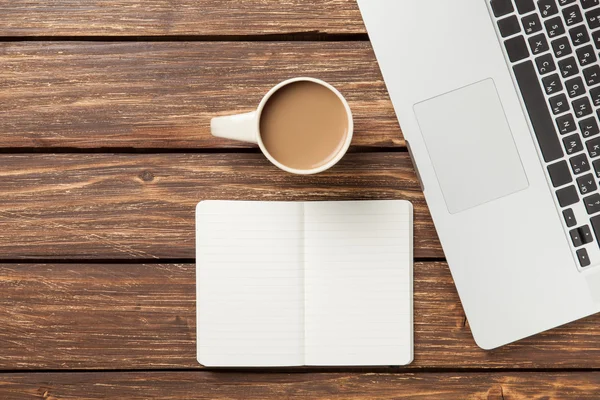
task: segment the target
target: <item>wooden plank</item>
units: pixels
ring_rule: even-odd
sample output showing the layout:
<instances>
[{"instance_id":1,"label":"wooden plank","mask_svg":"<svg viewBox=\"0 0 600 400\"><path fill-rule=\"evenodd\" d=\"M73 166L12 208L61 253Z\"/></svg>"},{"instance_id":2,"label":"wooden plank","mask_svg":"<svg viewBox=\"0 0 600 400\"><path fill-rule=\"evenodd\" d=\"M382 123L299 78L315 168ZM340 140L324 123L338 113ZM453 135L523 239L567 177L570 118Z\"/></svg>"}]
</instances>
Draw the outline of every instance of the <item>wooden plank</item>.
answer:
<instances>
[{"instance_id":1,"label":"wooden plank","mask_svg":"<svg viewBox=\"0 0 600 400\"><path fill-rule=\"evenodd\" d=\"M355 122L354 147L401 147L405 144L370 44L366 42L143 42L113 43L81 42L0 42L0 142L2 147L65 147L201 148L248 147L247 144L213 138L210 134L210 119L214 116L248 111L257 106L263 95L278 82L295 76L314 76L332 83L346 96L353 111Z\"/></svg>"},{"instance_id":2,"label":"wooden plank","mask_svg":"<svg viewBox=\"0 0 600 400\"><path fill-rule=\"evenodd\" d=\"M129 1L123 0L98 1L94 0L45 0L33 2L2 0L0 4L0 36L112 36L197 35L247 35L286 34L299 32L308 33L349 34L364 33L365 29L355 0L267 0L176 0Z\"/></svg>"},{"instance_id":3,"label":"wooden plank","mask_svg":"<svg viewBox=\"0 0 600 400\"><path fill-rule=\"evenodd\" d=\"M0 344L0 369L130 369L201 368L195 359L195 264L0 264ZM494 369L511 368L578 368L600 368L600 314L493 351L480 350L474 343L447 266L443 263L415 263L415 312L415 361L403 370L478 368Z\"/></svg>"},{"instance_id":4,"label":"wooden plank","mask_svg":"<svg viewBox=\"0 0 600 400\"><path fill-rule=\"evenodd\" d=\"M291 200L405 199L413 201L415 208L415 257L443 257L443 253L407 153L354 153L346 156L339 165L323 174L311 176L296 176L279 170L270 164L262 154L47 154L0 155L0 259L50 258L55 259L123 259L194 258L194 212L196 203L204 199Z\"/></svg>"},{"instance_id":5,"label":"wooden plank","mask_svg":"<svg viewBox=\"0 0 600 400\"><path fill-rule=\"evenodd\" d=\"M96 399L117 398L127 400L138 400L154 398L177 400L199 399L218 400L232 399L259 400L300 398L305 399L344 400L423 399L450 400L462 399L503 400L550 399L598 400L599 372L525 373L434 373L400 374L365 373L361 374L339 373L286 374L278 373L216 373L196 371L192 372L66 373L34 374L12 374L0 375L0 396L6 400L39 399Z\"/></svg>"}]
</instances>

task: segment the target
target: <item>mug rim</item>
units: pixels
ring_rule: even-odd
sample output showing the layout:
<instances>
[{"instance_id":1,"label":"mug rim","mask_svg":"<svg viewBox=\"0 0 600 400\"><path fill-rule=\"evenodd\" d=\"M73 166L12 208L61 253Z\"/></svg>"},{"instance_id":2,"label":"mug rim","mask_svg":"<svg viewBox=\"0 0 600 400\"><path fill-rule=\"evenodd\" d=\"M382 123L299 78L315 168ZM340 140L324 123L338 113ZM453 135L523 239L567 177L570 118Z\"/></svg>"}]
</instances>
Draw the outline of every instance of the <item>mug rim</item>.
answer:
<instances>
[{"instance_id":1,"label":"mug rim","mask_svg":"<svg viewBox=\"0 0 600 400\"><path fill-rule=\"evenodd\" d=\"M340 161L342 157L346 154L350 146L353 136L354 126L352 113L347 101L341 93L332 85L318 78L306 77L298 77L285 80L279 83L269 90L262 99L257 109L256 127L257 137L257 142L262 152L269 160L273 164L284 171L300 175L308 175L322 172L332 167ZM279 90L285 86L300 81L306 81L316 83L325 87L334 93L341 101L346 111L348 125L348 129L346 139L344 143L333 158L326 163L318 167L310 169L298 169L289 167L276 160L268 151L264 145L260 129L260 125L263 109L270 98Z\"/></svg>"}]
</instances>

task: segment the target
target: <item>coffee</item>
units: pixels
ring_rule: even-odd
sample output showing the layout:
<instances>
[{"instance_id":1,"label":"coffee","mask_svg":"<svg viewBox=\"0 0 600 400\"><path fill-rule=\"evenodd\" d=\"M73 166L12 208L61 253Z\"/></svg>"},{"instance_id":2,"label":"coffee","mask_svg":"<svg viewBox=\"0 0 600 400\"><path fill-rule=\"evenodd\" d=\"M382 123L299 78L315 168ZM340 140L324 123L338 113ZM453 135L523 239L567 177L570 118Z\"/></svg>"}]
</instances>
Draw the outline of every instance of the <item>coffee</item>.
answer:
<instances>
[{"instance_id":1,"label":"coffee","mask_svg":"<svg viewBox=\"0 0 600 400\"><path fill-rule=\"evenodd\" d=\"M282 87L270 97L263 109L260 121L260 135L265 148L274 159L285 166L300 170L306 170L316 168L326 164L336 156L345 144L348 133L348 115L344 104L335 93L323 85L309 81L297 81Z\"/></svg>"}]
</instances>

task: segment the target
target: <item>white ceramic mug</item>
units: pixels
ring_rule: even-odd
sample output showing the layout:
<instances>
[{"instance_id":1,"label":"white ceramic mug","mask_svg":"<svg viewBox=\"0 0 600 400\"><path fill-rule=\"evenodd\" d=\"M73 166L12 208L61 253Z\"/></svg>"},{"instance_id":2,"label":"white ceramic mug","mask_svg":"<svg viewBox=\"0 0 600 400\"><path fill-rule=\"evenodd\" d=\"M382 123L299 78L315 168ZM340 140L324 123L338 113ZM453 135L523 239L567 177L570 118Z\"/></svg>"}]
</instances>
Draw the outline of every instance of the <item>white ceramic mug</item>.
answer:
<instances>
[{"instance_id":1,"label":"white ceramic mug","mask_svg":"<svg viewBox=\"0 0 600 400\"><path fill-rule=\"evenodd\" d=\"M291 173L304 175L322 172L332 167L344 156L348 149L352 140L353 134L353 120L351 111L347 102L340 92L331 85L319 79L306 77L299 77L286 80L273 87L262 99L257 110L247 113L228 116L215 117L211 121L211 132L213 136L258 144L262 152L274 165L283 170ZM345 108L348 120L348 129L346 139L339 151L330 161L318 167L310 169L299 169L291 168L275 160L265 147L261 138L260 127L260 121L262 112L265 105L272 95L284 86L299 81L307 81L317 83L331 90L340 100Z\"/></svg>"}]
</instances>

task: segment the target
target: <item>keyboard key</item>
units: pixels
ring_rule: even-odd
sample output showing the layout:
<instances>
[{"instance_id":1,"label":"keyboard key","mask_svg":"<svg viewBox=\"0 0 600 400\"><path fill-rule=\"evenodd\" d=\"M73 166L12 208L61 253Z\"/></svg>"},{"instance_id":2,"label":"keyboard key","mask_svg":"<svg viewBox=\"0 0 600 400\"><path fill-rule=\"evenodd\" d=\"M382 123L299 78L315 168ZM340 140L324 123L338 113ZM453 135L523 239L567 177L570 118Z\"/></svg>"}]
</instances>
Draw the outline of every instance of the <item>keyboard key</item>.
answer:
<instances>
[{"instance_id":1,"label":"keyboard key","mask_svg":"<svg viewBox=\"0 0 600 400\"><path fill-rule=\"evenodd\" d=\"M538 32L542 30L542 25L540 20L537 14L532 14L522 18L521 20L525 33L528 35Z\"/></svg>"},{"instance_id":2,"label":"keyboard key","mask_svg":"<svg viewBox=\"0 0 600 400\"><path fill-rule=\"evenodd\" d=\"M600 138L595 138L586 142L586 146L590 157L593 158L600 156Z\"/></svg>"},{"instance_id":3,"label":"keyboard key","mask_svg":"<svg viewBox=\"0 0 600 400\"><path fill-rule=\"evenodd\" d=\"M572 155L584 149L580 138L578 134L574 134L567 137L563 138L563 144L565 148L567 155Z\"/></svg>"},{"instance_id":4,"label":"keyboard key","mask_svg":"<svg viewBox=\"0 0 600 400\"><path fill-rule=\"evenodd\" d=\"M590 173L584 176L577 178L577 183L579 190L582 195L585 195L594 191L597 189L597 184L596 186L594 175Z\"/></svg>"},{"instance_id":5,"label":"keyboard key","mask_svg":"<svg viewBox=\"0 0 600 400\"><path fill-rule=\"evenodd\" d=\"M572 209L565 209L563 212L563 216L567 227L572 227L576 225L577 223L574 213Z\"/></svg>"},{"instance_id":6,"label":"keyboard key","mask_svg":"<svg viewBox=\"0 0 600 400\"><path fill-rule=\"evenodd\" d=\"M579 197L576 190L575 186L567 186L567 187L557 190L556 194L560 205L563 208L579 202Z\"/></svg>"},{"instance_id":7,"label":"keyboard key","mask_svg":"<svg viewBox=\"0 0 600 400\"><path fill-rule=\"evenodd\" d=\"M535 7L534 0L515 0L516 5L517 9L520 14L524 14L535 10Z\"/></svg>"},{"instance_id":8,"label":"keyboard key","mask_svg":"<svg viewBox=\"0 0 600 400\"><path fill-rule=\"evenodd\" d=\"M600 66L596 65L593 65L583 70L583 74L586 82L588 86L593 86L599 83L600 83Z\"/></svg>"},{"instance_id":9,"label":"keyboard key","mask_svg":"<svg viewBox=\"0 0 600 400\"><path fill-rule=\"evenodd\" d=\"M561 72L562 77L565 78L578 74L579 70L577 63L574 57L570 57L566 59L564 59L559 61L558 64L559 69Z\"/></svg>"},{"instance_id":10,"label":"keyboard key","mask_svg":"<svg viewBox=\"0 0 600 400\"><path fill-rule=\"evenodd\" d=\"M564 57L572 53L572 49L569 41L566 37L562 37L553 41L552 40L552 45L553 51L556 57L559 58Z\"/></svg>"},{"instance_id":11,"label":"keyboard key","mask_svg":"<svg viewBox=\"0 0 600 400\"><path fill-rule=\"evenodd\" d=\"M572 102L573 109L577 118L581 118L587 115L592 114L593 110L589 100L587 97L583 97Z\"/></svg>"},{"instance_id":12,"label":"keyboard key","mask_svg":"<svg viewBox=\"0 0 600 400\"><path fill-rule=\"evenodd\" d=\"M583 245L583 242L579 231L576 227L576 229L574 229L569 232L573 246L575 247L579 247Z\"/></svg>"},{"instance_id":13,"label":"keyboard key","mask_svg":"<svg viewBox=\"0 0 600 400\"><path fill-rule=\"evenodd\" d=\"M584 10L595 6L600 4L600 0L581 0L581 4Z\"/></svg>"},{"instance_id":14,"label":"keyboard key","mask_svg":"<svg viewBox=\"0 0 600 400\"><path fill-rule=\"evenodd\" d=\"M595 173L597 178L600 178L600 160L597 160L593 162L594 172Z\"/></svg>"},{"instance_id":15,"label":"keyboard key","mask_svg":"<svg viewBox=\"0 0 600 400\"><path fill-rule=\"evenodd\" d=\"M560 17L555 17L553 18L545 21L544 25L545 25L547 33L549 38L553 38L557 36L561 35L565 33L565 28L563 23ZM537 14L533 14L536 15L537 18Z\"/></svg>"},{"instance_id":16,"label":"keyboard key","mask_svg":"<svg viewBox=\"0 0 600 400\"><path fill-rule=\"evenodd\" d=\"M556 65L551 54L546 54L536 58L535 60L538 71L540 75L544 75L548 73L552 72L556 70Z\"/></svg>"},{"instance_id":17,"label":"keyboard key","mask_svg":"<svg viewBox=\"0 0 600 400\"><path fill-rule=\"evenodd\" d=\"M562 135L575 131L576 128L573 116L570 114L566 114L566 115L558 117L556 120L559 131Z\"/></svg>"},{"instance_id":18,"label":"keyboard key","mask_svg":"<svg viewBox=\"0 0 600 400\"><path fill-rule=\"evenodd\" d=\"M584 138L588 138L596 135L600 133L600 129L594 117L590 117L579 122L579 126L581 133Z\"/></svg>"},{"instance_id":19,"label":"keyboard key","mask_svg":"<svg viewBox=\"0 0 600 400\"><path fill-rule=\"evenodd\" d=\"M516 37L512 38L505 41L505 45L510 61L514 63L521 60L526 58L530 55L526 45L525 40L521 35Z\"/></svg>"},{"instance_id":20,"label":"keyboard key","mask_svg":"<svg viewBox=\"0 0 600 400\"><path fill-rule=\"evenodd\" d=\"M597 30L592 33L592 35L593 41L596 49L600 49L600 31L598 30Z\"/></svg>"},{"instance_id":21,"label":"keyboard key","mask_svg":"<svg viewBox=\"0 0 600 400\"><path fill-rule=\"evenodd\" d=\"M596 29L600 27L600 9L595 9L588 12L587 11L585 15L589 28L592 30Z\"/></svg>"},{"instance_id":22,"label":"keyboard key","mask_svg":"<svg viewBox=\"0 0 600 400\"><path fill-rule=\"evenodd\" d=\"M600 87L595 87L597 88L592 88L590 91L590 96L593 104L598 107L599 105L600 107ZM600 119L600 114L599 117Z\"/></svg>"},{"instance_id":23,"label":"keyboard key","mask_svg":"<svg viewBox=\"0 0 600 400\"><path fill-rule=\"evenodd\" d=\"M492 0L491 5L493 12L496 17L499 17L510 13L514 11L513 4L512 6L511 0Z\"/></svg>"},{"instance_id":24,"label":"keyboard key","mask_svg":"<svg viewBox=\"0 0 600 400\"><path fill-rule=\"evenodd\" d=\"M545 36L543 35L545 34L539 34L528 39L529 44L533 55L536 55L544 52L548 50L549 50L549 46Z\"/></svg>"},{"instance_id":25,"label":"keyboard key","mask_svg":"<svg viewBox=\"0 0 600 400\"><path fill-rule=\"evenodd\" d=\"M572 182L573 180L570 170L566 161L563 160L556 163L548 166L548 170L553 187L559 187Z\"/></svg>"},{"instance_id":26,"label":"keyboard key","mask_svg":"<svg viewBox=\"0 0 600 400\"><path fill-rule=\"evenodd\" d=\"M594 238L592 232L587 224L583 226L578 228L580 236L583 242L583 244L588 244L594 241Z\"/></svg>"},{"instance_id":27,"label":"keyboard key","mask_svg":"<svg viewBox=\"0 0 600 400\"><path fill-rule=\"evenodd\" d=\"M560 94L550 98L549 100L552 110L555 115L563 113L569 110L569 107L568 102L566 96L562 93Z\"/></svg>"},{"instance_id":28,"label":"keyboard key","mask_svg":"<svg viewBox=\"0 0 600 400\"><path fill-rule=\"evenodd\" d=\"M590 219L590 223L591 221L592 228L597 239L599 244L600 244L600 215L599 215L591 218ZM600 196L599 194L598 200L600 203Z\"/></svg>"},{"instance_id":29,"label":"keyboard key","mask_svg":"<svg viewBox=\"0 0 600 400\"><path fill-rule=\"evenodd\" d=\"M521 30L519 22L516 16L511 16L504 19L498 21L498 26L502 37L507 37L517 33Z\"/></svg>"},{"instance_id":30,"label":"keyboard key","mask_svg":"<svg viewBox=\"0 0 600 400\"><path fill-rule=\"evenodd\" d=\"M582 249L577 250L576 255L577 253L578 260L582 268L589 266L591 262L589 258L587 250L584 248L580 248Z\"/></svg>"},{"instance_id":31,"label":"keyboard key","mask_svg":"<svg viewBox=\"0 0 600 400\"><path fill-rule=\"evenodd\" d=\"M565 148L567 155L573 155L583 150L583 144L578 134L574 134L567 137L563 138L563 144Z\"/></svg>"},{"instance_id":32,"label":"keyboard key","mask_svg":"<svg viewBox=\"0 0 600 400\"><path fill-rule=\"evenodd\" d=\"M558 0L558 4L562 6L563 6L567 5L576 1L577 0Z\"/></svg>"},{"instance_id":33,"label":"keyboard key","mask_svg":"<svg viewBox=\"0 0 600 400\"><path fill-rule=\"evenodd\" d=\"M542 83L544 87L544 89L547 95L550 95L559 92L563 89L562 83L558 74L554 74L549 76L542 79Z\"/></svg>"},{"instance_id":34,"label":"keyboard key","mask_svg":"<svg viewBox=\"0 0 600 400\"><path fill-rule=\"evenodd\" d=\"M521 21L522 24L526 34L529 35L538 32L542 30L542 25L538 15L536 14L532 14L522 18Z\"/></svg>"},{"instance_id":35,"label":"keyboard key","mask_svg":"<svg viewBox=\"0 0 600 400\"><path fill-rule=\"evenodd\" d=\"M586 210L590 215L595 213L600 212L600 194L596 194L598 193L592 195L585 198L584 197L584 202L586 209ZM600 233L596 229L596 227L594 227L595 232L598 238L598 233Z\"/></svg>"},{"instance_id":36,"label":"keyboard key","mask_svg":"<svg viewBox=\"0 0 600 400\"><path fill-rule=\"evenodd\" d=\"M583 21L583 17L580 10L578 5L574 5L569 7L564 8L562 12L567 26L572 26L577 24Z\"/></svg>"},{"instance_id":37,"label":"keyboard key","mask_svg":"<svg viewBox=\"0 0 600 400\"><path fill-rule=\"evenodd\" d=\"M574 46L576 47L584 44L590 42L590 37L588 33L587 28L583 25L579 25L569 30L569 35Z\"/></svg>"},{"instance_id":38,"label":"keyboard key","mask_svg":"<svg viewBox=\"0 0 600 400\"><path fill-rule=\"evenodd\" d=\"M587 244L592 242L593 240L593 236L591 231L588 225L584 225L584 226L578 228L580 236L584 244Z\"/></svg>"},{"instance_id":39,"label":"keyboard key","mask_svg":"<svg viewBox=\"0 0 600 400\"><path fill-rule=\"evenodd\" d=\"M565 83L565 87L570 98L578 97L586 93L585 87L582 78L578 76L576 77L566 81Z\"/></svg>"},{"instance_id":40,"label":"keyboard key","mask_svg":"<svg viewBox=\"0 0 600 400\"><path fill-rule=\"evenodd\" d=\"M580 174L586 172L590 170L590 166L587 158L585 154L580 154L578 155L573 157L569 160L571 165L572 170L574 174Z\"/></svg>"},{"instance_id":41,"label":"keyboard key","mask_svg":"<svg viewBox=\"0 0 600 400\"><path fill-rule=\"evenodd\" d=\"M577 49L576 52L579 63L582 67L584 67L595 62L597 59L595 52L592 46L591 45L587 45L587 46Z\"/></svg>"},{"instance_id":42,"label":"keyboard key","mask_svg":"<svg viewBox=\"0 0 600 400\"><path fill-rule=\"evenodd\" d=\"M541 14L543 18L546 18L550 16L554 15L558 13L558 8L556 3L555 0L539 0L538 2L538 6Z\"/></svg>"}]
</instances>

